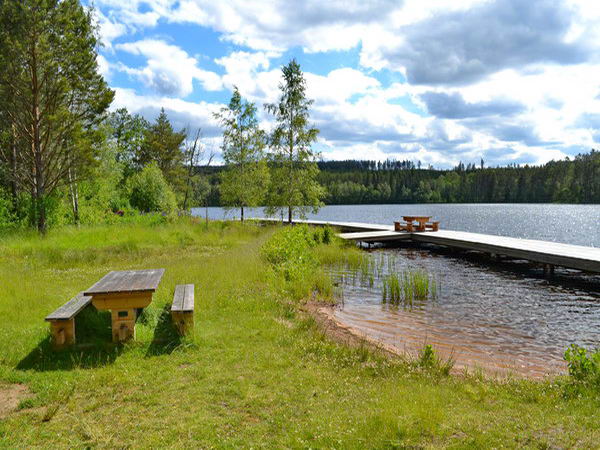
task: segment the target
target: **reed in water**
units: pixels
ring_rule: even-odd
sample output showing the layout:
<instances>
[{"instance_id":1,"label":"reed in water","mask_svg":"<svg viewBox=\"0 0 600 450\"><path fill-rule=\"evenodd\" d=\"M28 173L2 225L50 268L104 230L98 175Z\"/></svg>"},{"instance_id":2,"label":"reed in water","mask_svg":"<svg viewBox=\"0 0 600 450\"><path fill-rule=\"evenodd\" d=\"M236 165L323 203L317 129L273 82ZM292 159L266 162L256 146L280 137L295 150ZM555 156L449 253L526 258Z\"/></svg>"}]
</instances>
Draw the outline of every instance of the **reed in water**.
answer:
<instances>
[{"instance_id":1,"label":"reed in water","mask_svg":"<svg viewBox=\"0 0 600 450\"><path fill-rule=\"evenodd\" d=\"M382 298L384 302L388 302L392 304L399 304L412 305L414 301L425 300L432 298L436 298L438 289L436 280L423 270L409 270L398 274L389 274L383 278L382 289Z\"/></svg>"}]
</instances>

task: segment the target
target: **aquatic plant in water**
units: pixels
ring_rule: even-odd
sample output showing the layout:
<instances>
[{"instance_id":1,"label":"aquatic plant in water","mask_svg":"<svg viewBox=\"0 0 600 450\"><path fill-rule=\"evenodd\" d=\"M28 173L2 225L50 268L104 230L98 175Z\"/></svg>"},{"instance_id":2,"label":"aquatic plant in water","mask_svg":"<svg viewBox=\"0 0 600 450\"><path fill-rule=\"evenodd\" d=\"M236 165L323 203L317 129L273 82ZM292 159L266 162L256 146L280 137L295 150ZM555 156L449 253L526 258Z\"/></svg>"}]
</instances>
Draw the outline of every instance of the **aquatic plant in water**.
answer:
<instances>
[{"instance_id":1,"label":"aquatic plant in water","mask_svg":"<svg viewBox=\"0 0 600 450\"><path fill-rule=\"evenodd\" d=\"M415 300L426 300L429 298L436 298L438 289L436 280L424 271L420 270L410 270L397 274L390 274L384 277L382 283L382 298L384 302L388 302L394 304L399 304L412 305Z\"/></svg>"}]
</instances>

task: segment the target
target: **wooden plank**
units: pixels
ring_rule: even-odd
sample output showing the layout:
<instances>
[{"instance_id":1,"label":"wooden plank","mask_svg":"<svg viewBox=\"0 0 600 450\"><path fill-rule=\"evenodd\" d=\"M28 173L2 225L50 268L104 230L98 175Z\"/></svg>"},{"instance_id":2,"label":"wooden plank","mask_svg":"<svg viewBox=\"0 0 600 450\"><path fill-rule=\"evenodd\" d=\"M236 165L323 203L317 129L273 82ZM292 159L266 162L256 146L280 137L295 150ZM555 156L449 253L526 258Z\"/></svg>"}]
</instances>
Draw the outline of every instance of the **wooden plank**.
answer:
<instances>
[{"instance_id":1,"label":"wooden plank","mask_svg":"<svg viewBox=\"0 0 600 450\"><path fill-rule=\"evenodd\" d=\"M92 302L95 307L100 310L118 310L122 309L124 310L134 308L146 308L152 301L152 292L148 291L143 291L141 292L121 293L98 294L92 296Z\"/></svg>"},{"instance_id":2,"label":"wooden plank","mask_svg":"<svg viewBox=\"0 0 600 450\"><path fill-rule=\"evenodd\" d=\"M393 226L378 224L373 224L357 222L330 221L312 220L293 220L293 224L305 224L315 226L330 226L335 228L339 228L343 230L354 231L393 231ZM266 223L279 223L288 224L287 220L283 222L281 220L270 218L255 218L250 220Z\"/></svg>"},{"instance_id":3,"label":"wooden plank","mask_svg":"<svg viewBox=\"0 0 600 450\"><path fill-rule=\"evenodd\" d=\"M528 260L544 264L548 264L592 272L600 272L600 249L589 247L527 239L445 230L423 232L381 232L376 231L352 233L342 233L338 235L343 239L365 242L384 242L406 240L410 240L490 253L503 255L515 258Z\"/></svg>"},{"instance_id":4,"label":"wooden plank","mask_svg":"<svg viewBox=\"0 0 600 450\"><path fill-rule=\"evenodd\" d=\"M353 232L338 234L342 239L366 242L380 242L411 239L417 241L479 251L496 254L548 264L592 272L600 272L600 249L591 247L544 241L448 230L394 233L394 227L385 225L350 222L324 221L314 220L294 220L293 223L304 223L309 225L322 226L326 225ZM266 219L262 218L256 220L269 223L282 222L277 219Z\"/></svg>"},{"instance_id":5,"label":"wooden plank","mask_svg":"<svg viewBox=\"0 0 600 450\"><path fill-rule=\"evenodd\" d=\"M77 293L77 295L50 314L45 318L46 321L69 320L71 319L92 302L92 296L86 296L83 292Z\"/></svg>"},{"instance_id":6,"label":"wooden plank","mask_svg":"<svg viewBox=\"0 0 600 450\"><path fill-rule=\"evenodd\" d=\"M337 235L344 240L350 240L364 242L379 242L390 241L411 240L411 233L404 232L386 231L369 231L367 232L362 232L342 233Z\"/></svg>"},{"instance_id":7,"label":"wooden plank","mask_svg":"<svg viewBox=\"0 0 600 450\"><path fill-rule=\"evenodd\" d=\"M84 295L91 295L121 293L142 292L154 292L157 288L164 273L164 269L151 269L147 270L123 271L111 271L95 284L85 291Z\"/></svg>"},{"instance_id":8,"label":"wooden plank","mask_svg":"<svg viewBox=\"0 0 600 450\"><path fill-rule=\"evenodd\" d=\"M175 289L171 310L178 312L194 312L194 284L187 284L185 285L177 285Z\"/></svg>"}]
</instances>

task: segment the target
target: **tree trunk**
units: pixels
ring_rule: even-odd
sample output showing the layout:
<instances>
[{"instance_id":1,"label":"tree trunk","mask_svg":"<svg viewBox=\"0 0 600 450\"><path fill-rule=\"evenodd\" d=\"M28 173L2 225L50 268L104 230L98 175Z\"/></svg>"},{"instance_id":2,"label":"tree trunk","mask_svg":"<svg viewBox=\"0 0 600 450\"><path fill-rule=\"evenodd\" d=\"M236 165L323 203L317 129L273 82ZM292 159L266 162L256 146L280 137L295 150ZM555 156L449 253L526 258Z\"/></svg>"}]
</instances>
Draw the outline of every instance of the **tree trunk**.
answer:
<instances>
[{"instance_id":1,"label":"tree trunk","mask_svg":"<svg viewBox=\"0 0 600 450\"><path fill-rule=\"evenodd\" d=\"M18 195L17 180L17 147L16 143L17 141L15 127L14 122L11 127L11 141L10 160L11 180L10 184L13 207L13 210L17 210Z\"/></svg>"},{"instance_id":2,"label":"tree trunk","mask_svg":"<svg viewBox=\"0 0 600 450\"><path fill-rule=\"evenodd\" d=\"M68 174L69 188L71 199L74 223L79 226L80 220L78 205L78 188L77 183L73 182L72 173L69 167L67 174Z\"/></svg>"},{"instance_id":3,"label":"tree trunk","mask_svg":"<svg viewBox=\"0 0 600 450\"><path fill-rule=\"evenodd\" d=\"M291 225L292 223L292 207L290 206L288 206L288 221Z\"/></svg>"},{"instance_id":4,"label":"tree trunk","mask_svg":"<svg viewBox=\"0 0 600 450\"><path fill-rule=\"evenodd\" d=\"M244 220L244 208L245 207L241 206L241 221L243 224Z\"/></svg>"},{"instance_id":5,"label":"tree trunk","mask_svg":"<svg viewBox=\"0 0 600 450\"><path fill-rule=\"evenodd\" d=\"M38 69L36 48L34 43L31 53L31 82L33 98L32 101L32 116L33 120L32 127L32 150L34 163L35 177L35 194L34 203L36 204L37 222L37 228L40 233L45 234L46 230L45 189L45 177L44 162L42 156L42 146L40 132L40 96L38 79L37 74Z\"/></svg>"},{"instance_id":6,"label":"tree trunk","mask_svg":"<svg viewBox=\"0 0 600 450\"><path fill-rule=\"evenodd\" d=\"M35 156L36 174L35 182L36 182L34 202L36 206L37 222L37 229L41 234L45 234L47 225L46 223L45 196L43 172L40 169L42 165L41 156L39 152Z\"/></svg>"},{"instance_id":7,"label":"tree trunk","mask_svg":"<svg viewBox=\"0 0 600 450\"><path fill-rule=\"evenodd\" d=\"M208 195L205 201L205 221L206 229L208 229L209 225L208 210Z\"/></svg>"}]
</instances>

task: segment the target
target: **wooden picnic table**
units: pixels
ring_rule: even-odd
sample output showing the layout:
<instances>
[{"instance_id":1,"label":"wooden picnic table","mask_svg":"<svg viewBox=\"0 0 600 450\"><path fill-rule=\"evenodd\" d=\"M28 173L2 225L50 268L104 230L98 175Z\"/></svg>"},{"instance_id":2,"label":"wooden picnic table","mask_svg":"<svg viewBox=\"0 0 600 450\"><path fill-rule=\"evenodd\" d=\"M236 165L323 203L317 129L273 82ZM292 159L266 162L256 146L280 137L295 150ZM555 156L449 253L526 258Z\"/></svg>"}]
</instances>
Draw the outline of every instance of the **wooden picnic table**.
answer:
<instances>
[{"instance_id":1,"label":"wooden picnic table","mask_svg":"<svg viewBox=\"0 0 600 450\"><path fill-rule=\"evenodd\" d=\"M135 326L138 310L145 308L152 302L152 295L156 290L164 273L164 269L151 269L149 270L114 271L107 274L90 288L84 291L83 295L92 297L92 303L98 310L111 310L113 342L119 342L135 337Z\"/></svg>"},{"instance_id":2,"label":"wooden picnic table","mask_svg":"<svg viewBox=\"0 0 600 450\"><path fill-rule=\"evenodd\" d=\"M417 227L417 231L425 231L426 227L426 223L431 219L431 216L402 216L403 220L411 223L416 221L419 225Z\"/></svg>"}]
</instances>

